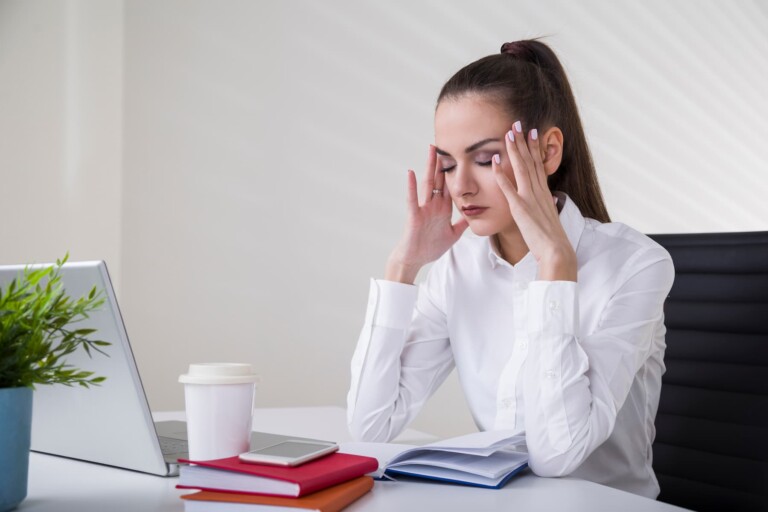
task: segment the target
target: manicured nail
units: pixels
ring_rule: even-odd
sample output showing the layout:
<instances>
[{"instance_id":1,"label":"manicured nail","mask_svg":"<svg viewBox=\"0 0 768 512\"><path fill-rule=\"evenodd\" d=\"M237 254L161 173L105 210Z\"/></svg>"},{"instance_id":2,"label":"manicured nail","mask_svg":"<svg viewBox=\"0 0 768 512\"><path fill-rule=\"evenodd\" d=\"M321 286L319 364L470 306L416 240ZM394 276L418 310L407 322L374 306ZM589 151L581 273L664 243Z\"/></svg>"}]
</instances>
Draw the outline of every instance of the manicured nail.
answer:
<instances>
[{"instance_id":1,"label":"manicured nail","mask_svg":"<svg viewBox=\"0 0 768 512\"><path fill-rule=\"evenodd\" d=\"M493 157L494 160L496 164L500 164L500 156L499 154L495 154Z\"/></svg>"},{"instance_id":2,"label":"manicured nail","mask_svg":"<svg viewBox=\"0 0 768 512\"><path fill-rule=\"evenodd\" d=\"M558 202L558 198L555 196L553 196L553 201L556 206Z\"/></svg>"},{"instance_id":3,"label":"manicured nail","mask_svg":"<svg viewBox=\"0 0 768 512\"><path fill-rule=\"evenodd\" d=\"M515 130L519 133L521 133L522 132L521 121L517 120L513 125Z\"/></svg>"},{"instance_id":4,"label":"manicured nail","mask_svg":"<svg viewBox=\"0 0 768 512\"><path fill-rule=\"evenodd\" d=\"M532 140L537 140L538 136L537 128L536 130L535 128L531 130L531 136Z\"/></svg>"},{"instance_id":5,"label":"manicured nail","mask_svg":"<svg viewBox=\"0 0 768 512\"><path fill-rule=\"evenodd\" d=\"M507 134L508 139L512 142L514 142L514 134L512 130L510 130Z\"/></svg>"}]
</instances>

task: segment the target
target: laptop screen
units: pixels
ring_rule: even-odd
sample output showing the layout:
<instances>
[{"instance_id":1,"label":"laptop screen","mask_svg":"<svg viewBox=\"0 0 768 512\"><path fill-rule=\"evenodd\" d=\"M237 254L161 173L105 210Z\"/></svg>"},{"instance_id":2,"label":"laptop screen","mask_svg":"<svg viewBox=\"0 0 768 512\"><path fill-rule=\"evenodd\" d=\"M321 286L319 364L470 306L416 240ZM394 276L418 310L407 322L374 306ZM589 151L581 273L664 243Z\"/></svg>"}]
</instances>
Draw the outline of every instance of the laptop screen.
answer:
<instances>
[{"instance_id":1,"label":"laptop screen","mask_svg":"<svg viewBox=\"0 0 768 512\"><path fill-rule=\"evenodd\" d=\"M77 324L78 328L96 328L93 338L110 342L110 346L102 348L109 357L93 351L90 358L83 349L66 356L67 363L82 370L93 371L95 375L107 377L102 384L88 389L78 386L68 387L63 385L37 386L33 398L31 450L161 475L169 474L163 458L148 405L105 263L101 261L66 263L61 270L62 282L67 294L75 299L87 294L95 284L106 300L101 308ZM0 266L0 286L4 286L23 271L24 266Z\"/></svg>"}]
</instances>

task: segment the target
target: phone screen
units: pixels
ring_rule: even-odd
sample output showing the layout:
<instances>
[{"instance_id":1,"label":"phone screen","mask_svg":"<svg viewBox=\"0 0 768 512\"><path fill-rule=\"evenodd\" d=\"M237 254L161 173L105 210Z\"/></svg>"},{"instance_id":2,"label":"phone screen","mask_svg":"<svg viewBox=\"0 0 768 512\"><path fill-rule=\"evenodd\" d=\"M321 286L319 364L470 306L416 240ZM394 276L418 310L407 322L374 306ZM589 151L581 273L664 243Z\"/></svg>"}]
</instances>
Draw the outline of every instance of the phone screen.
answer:
<instances>
[{"instance_id":1,"label":"phone screen","mask_svg":"<svg viewBox=\"0 0 768 512\"><path fill-rule=\"evenodd\" d=\"M299 443L290 441L286 441L276 445L253 451L253 453L275 456L294 458L301 457L328 448L328 444Z\"/></svg>"}]
</instances>

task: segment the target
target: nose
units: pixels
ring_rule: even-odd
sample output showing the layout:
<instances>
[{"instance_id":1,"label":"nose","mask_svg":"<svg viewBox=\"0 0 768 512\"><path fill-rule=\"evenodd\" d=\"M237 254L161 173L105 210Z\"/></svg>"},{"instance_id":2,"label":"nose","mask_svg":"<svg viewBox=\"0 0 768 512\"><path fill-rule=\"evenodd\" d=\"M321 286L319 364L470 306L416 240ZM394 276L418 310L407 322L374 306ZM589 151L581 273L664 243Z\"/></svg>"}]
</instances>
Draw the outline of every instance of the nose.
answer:
<instances>
[{"instance_id":1,"label":"nose","mask_svg":"<svg viewBox=\"0 0 768 512\"><path fill-rule=\"evenodd\" d=\"M455 198L474 195L477 191L477 184L468 165L457 164L453 172L449 175L451 179L448 181L449 189L451 196Z\"/></svg>"}]
</instances>

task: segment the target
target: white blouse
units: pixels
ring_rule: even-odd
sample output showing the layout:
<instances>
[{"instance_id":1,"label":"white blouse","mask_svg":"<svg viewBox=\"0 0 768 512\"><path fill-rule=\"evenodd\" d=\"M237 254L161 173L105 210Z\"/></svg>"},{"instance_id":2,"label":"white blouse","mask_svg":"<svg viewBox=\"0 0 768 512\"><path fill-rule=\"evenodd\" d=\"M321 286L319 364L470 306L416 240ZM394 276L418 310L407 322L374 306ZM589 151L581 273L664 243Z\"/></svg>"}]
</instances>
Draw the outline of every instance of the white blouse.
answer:
<instances>
[{"instance_id":1,"label":"white blouse","mask_svg":"<svg viewBox=\"0 0 768 512\"><path fill-rule=\"evenodd\" d=\"M514 266L500 258L488 237L465 236L432 265L424 285L417 286L372 279L365 323L352 359L352 376L348 399L348 424L354 438L369 441L390 441L406 427L455 366L474 420L480 430L513 429L526 435L531 469L540 476L571 475L655 499L660 490L652 468L652 447L664 364L665 336L663 305L674 279L674 268L668 252L646 236L620 223L602 223L583 217L571 199L566 196L560 218L578 259L578 282L537 280L537 264L530 252Z\"/></svg>"}]
</instances>

